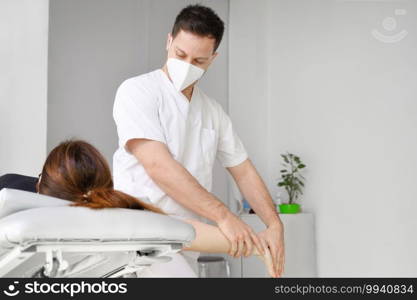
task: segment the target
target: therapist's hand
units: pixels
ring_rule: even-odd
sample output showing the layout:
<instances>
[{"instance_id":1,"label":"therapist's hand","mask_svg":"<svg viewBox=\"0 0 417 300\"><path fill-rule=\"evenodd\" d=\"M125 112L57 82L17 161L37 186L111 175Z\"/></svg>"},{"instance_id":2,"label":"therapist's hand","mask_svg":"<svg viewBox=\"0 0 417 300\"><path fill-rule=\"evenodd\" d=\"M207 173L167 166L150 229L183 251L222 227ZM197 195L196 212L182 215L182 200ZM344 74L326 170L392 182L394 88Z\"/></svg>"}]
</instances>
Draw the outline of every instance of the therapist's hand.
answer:
<instances>
[{"instance_id":1,"label":"therapist's hand","mask_svg":"<svg viewBox=\"0 0 417 300\"><path fill-rule=\"evenodd\" d=\"M224 218L217 222L218 226L222 232L230 242L231 246L229 254L233 257L239 257L243 255L248 256L252 254L253 249L254 245L260 254L264 255L264 250L260 239L250 226L245 223L235 215L231 212L228 212ZM245 253L242 251L245 250Z\"/></svg>"},{"instance_id":2,"label":"therapist's hand","mask_svg":"<svg viewBox=\"0 0 417 300\"><path fill-rule=\"evenodd\" d=\"M259 238L266 242L271 252L273 263L275 270L276 274L280 277L284 271L285 257L284 236L284 232L282 223L274 223L269 226L265 230L258 233Z\"/></svg>"}]
</instances>

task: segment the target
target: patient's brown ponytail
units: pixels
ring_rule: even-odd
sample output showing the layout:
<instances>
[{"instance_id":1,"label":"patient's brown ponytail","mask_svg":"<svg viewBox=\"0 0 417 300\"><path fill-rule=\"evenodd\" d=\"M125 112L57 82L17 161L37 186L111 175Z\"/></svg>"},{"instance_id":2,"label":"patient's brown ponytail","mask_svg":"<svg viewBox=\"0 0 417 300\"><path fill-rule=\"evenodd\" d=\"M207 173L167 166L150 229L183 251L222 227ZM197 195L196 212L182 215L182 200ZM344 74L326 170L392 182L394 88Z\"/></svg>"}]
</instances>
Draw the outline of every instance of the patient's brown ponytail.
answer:
<instances>
[{"instance_id":1,"label":"patient's brown ponytail","mask_svg":"<svg viewBox=\"0 0 417 300\"><path fill-rule=\"evenodd\" d=\"M162 210L155 206L140 200L130 195L114 189L110 169L105 159L94 146L84 141L78 140L70 140L61 143L51 151L46 160L37 187L39 193L44 194L63 199L73 201L73 206L83 206L96 209L103 208L121 208L144 209L159 213L164 213Z\"/></svg>"},{"instance_id":2,"label":"patient's brown ponytail","mask_svg":"<svg viewBox=\"0 0 417 300\"><path fill-rule=\"evenodd\" d=\"M96 209L103 208L127 208L144 210L144 209L160 213L164 213L161 209L138 199L120 191L116 190L112 188L96 188L98 189L93 189L86 193L81 196L72 206L84 206Z\"/></svg>"}]
</instances>

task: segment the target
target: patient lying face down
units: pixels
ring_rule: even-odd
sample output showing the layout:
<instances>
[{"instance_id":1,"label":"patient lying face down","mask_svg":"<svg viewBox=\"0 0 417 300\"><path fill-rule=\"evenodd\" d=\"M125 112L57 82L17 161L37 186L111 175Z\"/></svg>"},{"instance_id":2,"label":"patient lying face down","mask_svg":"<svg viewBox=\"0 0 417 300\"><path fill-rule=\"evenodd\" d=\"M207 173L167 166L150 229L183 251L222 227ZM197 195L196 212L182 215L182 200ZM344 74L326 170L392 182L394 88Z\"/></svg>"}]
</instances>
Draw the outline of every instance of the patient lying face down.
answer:
<instances>
[{"instance_id":1,"label":"patient lying face down","mask_svg":"<svg viewBox=\"0 0 417 300\"><path fill-rule=\"evenodd\" d=\"M113 188L113 182L111 172L106 160L96 148L87 142L79 140L70 140L61 143L50 152L45 162L36 187L38 193L72 201L74 202L73 206L84 206L96 209L101 208L110 208L115 207L122 208L145 209L159 213L163 213L161 209Z\"/></svg>"},{"instance_id":2,"label":"patient lying face down","mask_svg":"<svg viewBox=\"0 0 417 300\"><path fill-rule=\"evenodd\" d=\"M107 208L128 208L144 210L165 214L160 208L120 191L114 189L111 172L106 160L94 146L82 140L69 140L61 143L50 152L45 162L41 173L35 185L35 190L39 193L75 202L70 206L82 206L94 209ZM194 241L184 250L218 253L229 253L231 244L218 227L191 219L185 221L194 227L196 234ZM268 246L263 244L265 255L261 255L254 246L252 253L263 260L271 277L277 277L273 267L272 258ZM25 181L26 191L33 182L33 178L20 175L13 174L17 177L4 175L3 181L8 183L4 187L16 188L16 180ZM16 179L14 184L12 178ZM0 176L0 184L2 179Z\"/></svg>"}]
</instances>

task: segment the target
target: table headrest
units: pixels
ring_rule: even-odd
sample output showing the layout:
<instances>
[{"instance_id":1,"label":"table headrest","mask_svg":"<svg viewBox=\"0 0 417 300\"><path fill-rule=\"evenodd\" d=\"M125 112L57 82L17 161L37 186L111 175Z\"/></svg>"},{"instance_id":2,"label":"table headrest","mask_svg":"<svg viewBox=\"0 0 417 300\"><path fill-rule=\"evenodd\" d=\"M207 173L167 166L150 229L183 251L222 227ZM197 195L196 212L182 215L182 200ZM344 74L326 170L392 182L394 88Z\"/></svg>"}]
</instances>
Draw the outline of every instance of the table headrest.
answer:
<instances>
[{"instance_id":1,"label":"table headrest","mask_svg":"<svg viewBox=\"0 0 417 300\"><path fill-rule=\"evenodd\" d=\"M44 207L62 206L66 206L72 203L71 201L61 199L41 194L25 191L14 189L7 188L3 188L0 192L0 219L16 212L28 209Z\"/></svg>"}]
</instances>

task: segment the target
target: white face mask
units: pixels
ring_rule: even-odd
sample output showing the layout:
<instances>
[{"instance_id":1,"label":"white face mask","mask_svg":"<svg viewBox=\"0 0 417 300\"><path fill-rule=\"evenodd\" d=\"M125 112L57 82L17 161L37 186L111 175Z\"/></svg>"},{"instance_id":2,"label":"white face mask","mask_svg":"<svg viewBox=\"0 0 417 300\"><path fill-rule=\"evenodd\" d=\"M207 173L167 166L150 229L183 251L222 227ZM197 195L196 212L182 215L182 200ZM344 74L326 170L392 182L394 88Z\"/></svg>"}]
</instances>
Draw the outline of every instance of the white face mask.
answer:
<instances>
[{"instance_id":1,"label":"white face mask","mask_svg":"<svg viewBox=\"0 0 417 300\"><path fill-rule=\"evenodd\" d=\"M178 91L182 91L193 83L201 78L205 71L204 69L195 66L179 59L173 58L168 58L167 63L167 67L169 75L175 87Z\"/></svg>"}]
</instances>

